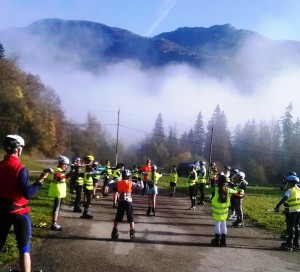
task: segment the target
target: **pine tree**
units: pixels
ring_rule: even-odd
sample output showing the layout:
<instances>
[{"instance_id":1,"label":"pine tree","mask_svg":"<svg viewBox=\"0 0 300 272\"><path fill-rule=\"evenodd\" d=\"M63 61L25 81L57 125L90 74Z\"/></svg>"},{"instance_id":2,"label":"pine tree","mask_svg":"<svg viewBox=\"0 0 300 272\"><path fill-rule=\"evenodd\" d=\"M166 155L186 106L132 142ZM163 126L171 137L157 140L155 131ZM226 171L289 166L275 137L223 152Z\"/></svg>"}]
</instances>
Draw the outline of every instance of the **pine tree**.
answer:
<instances>
[{"instance_id":1,"label":"pine tree","mask_svg":"<svg viewBox=\"0 0 300 272\"><path fill-rule=\"evenodd\" d=\"M292 112L293 108L292 104L290 103L287 107L283 117L281 118L282 130L282 134L283 140L282 145L283 151L287 153L287 154L291 154L294 153L294 137L293 132L294 134L294 128ZM291 165L292 165L293 161L292 163L293 158L291 157L285 157L284 164L286 170Z\"/></svg>"},{"instance_id":2,"label":"pine tree","mask_svg":"<svg viewBox=\"0 0 300 272\"><path fill-rule=\"evenodd\" d=\"M193 137L194 145L193 150L195 155L201 156L202 154L204 145L205 137L204 125L202 116L201 112L199 112L194 126L193 133Z\"/></svg>"},{"instance_id":3,"label":"pine tree","mask_svg":"<svg viewBox=\"0 0 300 272\"><path fill-rule=\"evenodd\" d=\"M213 136L212 155L212 161L219 162L223 165L231 165L231 144L230 133L227 127L227 119L224 112L221 111L221 110L218 104L207 126L206 140L205 144L204 153L206 158L210 158L211 129L213 126L214 130Z\"/></svg>"},{"instance_id":4,"label":"pine tree","mask_svg":"<svg viewBox=\"0 0 300 272\"><path fill-rule=\"evenodd\" d=\"M0 45L0 59L6 58L5 57L5 50L1 42Z\"/></svg>"}]
</instances>

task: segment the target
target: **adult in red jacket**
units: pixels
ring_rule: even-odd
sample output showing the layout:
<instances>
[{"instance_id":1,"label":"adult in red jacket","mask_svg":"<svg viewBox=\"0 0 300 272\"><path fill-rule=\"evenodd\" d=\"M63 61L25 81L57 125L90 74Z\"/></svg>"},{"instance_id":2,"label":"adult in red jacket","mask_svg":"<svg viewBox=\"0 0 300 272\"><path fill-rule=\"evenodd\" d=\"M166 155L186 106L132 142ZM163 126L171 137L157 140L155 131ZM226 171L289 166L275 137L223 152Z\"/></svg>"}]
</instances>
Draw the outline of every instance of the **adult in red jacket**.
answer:
<instances>
[{"instance_id":1,"label":"adult in red jacket","mask_svg":"<svg viewBox=\"0 0 300 272\"><path fill-rule=\"evenodd\" d=\"M146 164L142 166L140 170L141 172L141 178L143 182L143 188L141 197L143 197L145 193L148 186L149 179L148 177L148 173L150 173L152 169L151 162L152 161L148 159L146 162Z\"/></svg>"},{"instance_id":2,"label":"adult in red jacket","mask_svg":"<svg viewBox=\"0 0 300 272\"><path fill-rule=\"evenodd\" d=\"M7 135L4 140L4 148L7 153L2 161L0 161L0 244L0 251L2 250L5 244L7 237L12 225L13 225L19 252L20 270L26 272L31 271L30 243L31 231L31 222L29 214L30 209L28 205L28 201L40 188L44 180L48 174L54 170L46 168L34 184L30 185L28 171L19 158L21 155L25 143L23 138L17 135Z\"/></svg>"}]
</instances>

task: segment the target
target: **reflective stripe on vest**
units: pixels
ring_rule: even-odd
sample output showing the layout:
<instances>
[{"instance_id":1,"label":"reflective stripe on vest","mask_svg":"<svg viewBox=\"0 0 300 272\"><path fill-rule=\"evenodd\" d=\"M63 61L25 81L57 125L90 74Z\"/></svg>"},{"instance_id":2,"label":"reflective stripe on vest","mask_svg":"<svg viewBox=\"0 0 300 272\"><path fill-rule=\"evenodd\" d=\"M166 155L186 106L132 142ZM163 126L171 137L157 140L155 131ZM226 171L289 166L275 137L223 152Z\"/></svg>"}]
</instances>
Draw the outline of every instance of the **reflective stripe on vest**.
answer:
<instances>
[{"instance_id":1,"label":"reflective stripe on vest","mask_svg":"<svg viewBox=\"0 0 300 272\"><path fill-rule=\"evenodd\" d=\"M77 181L78 185L83 185L83 178L82 177L78 177Z\"/></svg>"},{"instance_id":2,"label":"reflective stripe on vest","mask_svg":"<svg viewBox=\"0 0 300 272\"><path fill-rule=\"evenodd\" d=\"M88 172L85 172L84 175L83 182L85 186L86 189L89 190L93 190L93 180L91 176Z\"/></svg>"},{"instance_id":3,"label":"reflective stripe on vest","mask_svg":"<svg viewBox=\"0 0 300 272\"><path fill-rule=\"evenodd\" d=\"M196 184L197 178L197 173L194 169L189 175L188 179L190 180L188 182L189 186L192 186Z\"/></svg>"},{"instance_id":4,"label":"reflective stripe on vest","mask_svg":"<svg viewBox=\"0 0 300 272\"><path fill-rule=\"evenodd\" d=\"M178 179L178 175L177 172L171 171L169 181L171 182L175 182L176 183Z\"/></svg>"},{"instance_id":5,"label":"reflective stripe on vest","mask_svg":"<svg viewBox=\"0 0 300 272\"><path fill-rule=\"evenodd\" d=\"M297 186L293 187L291 190L291 195L288 199L289 212L295 212L300 211L300 188Z\"/></svg>"}]
</instances>

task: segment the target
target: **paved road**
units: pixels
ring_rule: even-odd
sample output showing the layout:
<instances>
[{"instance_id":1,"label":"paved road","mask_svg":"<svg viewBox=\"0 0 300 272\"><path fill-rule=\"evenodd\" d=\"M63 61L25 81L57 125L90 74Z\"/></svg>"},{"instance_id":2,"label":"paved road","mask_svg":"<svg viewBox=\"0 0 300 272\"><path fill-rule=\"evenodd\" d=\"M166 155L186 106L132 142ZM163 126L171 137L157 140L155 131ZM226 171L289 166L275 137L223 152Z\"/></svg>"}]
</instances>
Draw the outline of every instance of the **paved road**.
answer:
<instances>
[{"instance_id":1,"label":"paved road","mask_svg":"<svg viewBox=\"0 0 300 272\"><path fill-rule=\"evenodd\" d=\"M228 221L228 246L224 248L214 248L209 245L214 232L214 223L210 215L210 206L198 206L195 211L187 210L190 205L188 197L170 197L162 192L158 197L157 215L148 217L145 214L147 206L147 198L139 198L136 194L134 198L135 208L136 238L135 242L129 242L129 227L128 223L122 223L119 228L120 237L118 241L110 241L110 235L116 210L112 209L112 202L111 197L98 200L93 202L93 208L94 220L84 220L79 218L80 214L73 214L69 206L64 206L60 222L63 226L63 232L55 232L49 231L49 236L41 246L33 249L32 256L34 267L42 268L44 272L65 272L123 271L173 271L220 271L224 272L245 271L300 271L300 252L284 252L277 249L280 244L278 237L247 224L244 229L237 229L230 226Z\"/></svg>"}]
</instances>

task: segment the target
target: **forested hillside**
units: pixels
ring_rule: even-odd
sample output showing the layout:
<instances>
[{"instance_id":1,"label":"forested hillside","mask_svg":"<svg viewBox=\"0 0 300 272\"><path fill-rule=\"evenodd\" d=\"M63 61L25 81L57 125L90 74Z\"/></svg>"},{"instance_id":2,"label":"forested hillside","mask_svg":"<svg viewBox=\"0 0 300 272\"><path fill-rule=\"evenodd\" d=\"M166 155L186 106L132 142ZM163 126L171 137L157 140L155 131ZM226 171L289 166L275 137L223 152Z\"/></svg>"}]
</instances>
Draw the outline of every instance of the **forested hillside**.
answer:
<instances>
[{"instance_id":1,"label":"forested hillside","mask_svg":"<svg viewBox=\"0 0 300 272\"><path fill-rule=\"evenodd\" d=\"M2 139L7 134L19 134L25 138L27 151L33 154L41 154L48 157L55 157L59 154L65 153L67 155L80 155L91 153L98 157L102 156L111 157L114 149L101 125L93 115L88 114L85 124L76 124L76 120L72 121L68 121L61 106L59 97L52 88L44 85L41 81L38 75L34 75L20 69L16 59L11 59L5 58L5 50L0 43L0 99L1 103L0 112L0 138Z\"/></svg>"}]
</instances>

